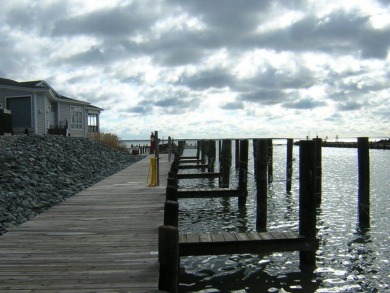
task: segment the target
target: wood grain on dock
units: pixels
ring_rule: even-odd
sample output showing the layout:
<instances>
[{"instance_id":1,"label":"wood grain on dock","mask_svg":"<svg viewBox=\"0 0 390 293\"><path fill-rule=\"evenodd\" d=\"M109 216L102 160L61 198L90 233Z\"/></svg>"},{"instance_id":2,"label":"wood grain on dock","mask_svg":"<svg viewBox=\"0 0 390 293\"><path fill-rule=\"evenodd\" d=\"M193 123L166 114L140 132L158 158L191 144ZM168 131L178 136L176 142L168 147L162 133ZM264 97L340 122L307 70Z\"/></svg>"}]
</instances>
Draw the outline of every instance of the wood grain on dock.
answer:
<instances>
[{"instance_id":1,"label":"wood grain on dock","mask_svg":"<svg viewBox=\"0 0 390 293\"><path fill-rule=\"evenodd\" d=\"M256 253L282 252L289 251L309 251L315 249L318 245L317 240L309 240L295 232L289 231L291 232L257 232L235 233L228 233L224 232L220 233L202 233L180 234L179 239L179 252L181 256L198 255L221 255L225 254Z\"/></svg>"},{"instance_id":2,"label":"wood grain on dock","mask_svg":"<svg viewBox=\"0 0 390 293\"><path fill-rule=\"evenodd\" d=\"M167 174L170 166L167 155L160 155L160 187L147 187L147 179L150 159L146 158L107 178L21 225L0 236L0 292L149 292L158 288L159 265L158 260L158 226L163 223L163 212Z\"/></svg>"}]
</instances>

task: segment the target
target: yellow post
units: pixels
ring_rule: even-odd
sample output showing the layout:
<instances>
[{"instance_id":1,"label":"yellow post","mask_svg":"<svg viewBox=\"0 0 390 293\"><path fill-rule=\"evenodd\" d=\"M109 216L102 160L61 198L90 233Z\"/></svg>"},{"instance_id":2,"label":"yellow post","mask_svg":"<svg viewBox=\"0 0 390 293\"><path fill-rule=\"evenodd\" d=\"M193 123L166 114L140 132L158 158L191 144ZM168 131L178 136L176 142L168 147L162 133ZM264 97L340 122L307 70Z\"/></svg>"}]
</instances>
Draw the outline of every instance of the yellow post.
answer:
<instances>
[{"instance_id":1,"label":"yellow post","mask_svg":"<svg viewBox=\"0 0 390 293\"><path fill-rule=\"evenodd\" d=\"M157 161L155 157L151 158L150 159L150 164L149 173L151 173L151 178L150 182L148 186L157 186L157 174L156 161Z\"/></svg>"}]
</instances>

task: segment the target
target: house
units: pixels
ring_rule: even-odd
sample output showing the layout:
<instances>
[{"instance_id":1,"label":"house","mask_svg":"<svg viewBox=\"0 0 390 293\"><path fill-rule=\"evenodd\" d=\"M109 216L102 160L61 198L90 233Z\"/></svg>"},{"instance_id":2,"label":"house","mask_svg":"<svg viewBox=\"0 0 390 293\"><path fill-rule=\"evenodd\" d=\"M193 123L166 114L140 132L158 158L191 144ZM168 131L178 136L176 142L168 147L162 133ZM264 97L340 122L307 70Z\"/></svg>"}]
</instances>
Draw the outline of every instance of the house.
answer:
<instances>
[{"instance_id":1,"label":"house","mask_svg":"<svg viewBox=\"0 0 390 293\"><path fill-rule=\"evenodd\" d=\"M0 109L6 109L11 111L12 117L12 124L13 134L22 134L27 132L37 134L60 134L81 137L87 137L90 132L99 132L99 116L103 109L92 105L90 103L69 98L58 93L46 82L42 80L37 81L19 82L10 79L0 78Z\"/></svg>"}]
</instances>

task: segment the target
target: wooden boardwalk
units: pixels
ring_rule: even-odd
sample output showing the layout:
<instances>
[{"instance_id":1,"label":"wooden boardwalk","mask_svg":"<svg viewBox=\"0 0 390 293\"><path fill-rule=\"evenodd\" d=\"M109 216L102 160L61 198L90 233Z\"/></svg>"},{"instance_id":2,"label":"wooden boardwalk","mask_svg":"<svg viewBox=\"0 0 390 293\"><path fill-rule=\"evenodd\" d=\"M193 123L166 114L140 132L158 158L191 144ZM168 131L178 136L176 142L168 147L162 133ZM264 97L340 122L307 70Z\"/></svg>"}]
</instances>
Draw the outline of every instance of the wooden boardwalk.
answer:
<instances>
[{"instance_id":1,"label":"wooden boardwalk","mask_svg":"<svg viewBox=\"0 0 390 293\"><path fill-rule=\"evenodd\" d=\"M165 187L170 166L167 155L160 155L160 187L146 187L150 159L144 159L107 178L25 223L0 236L0 292L140 292L150 292L157 289L159 269L158 258L158 226L163 223L163 210L165 199Z\"/></svg>"}]
</instances>

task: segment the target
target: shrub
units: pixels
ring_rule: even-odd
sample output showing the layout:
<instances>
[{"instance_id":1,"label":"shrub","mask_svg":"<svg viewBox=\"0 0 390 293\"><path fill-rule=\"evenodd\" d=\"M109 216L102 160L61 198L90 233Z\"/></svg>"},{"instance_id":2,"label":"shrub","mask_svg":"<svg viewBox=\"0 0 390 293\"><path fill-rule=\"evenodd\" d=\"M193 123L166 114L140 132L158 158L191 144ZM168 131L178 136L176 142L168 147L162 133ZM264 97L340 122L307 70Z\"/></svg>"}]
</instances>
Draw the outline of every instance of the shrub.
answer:
<instances>
[{"instance_id":1,"label":"shrub","mask_svg":"<svg viewBox=\"0 0 390 293\"><path fill-rule=\"evenodd\" d=\"M89 133L88 138L92 140L101 142L105 145L113 149L128 152L126 145L121 142L120 142L119 138L116 134L108 133Z\"/></svg>"}]
</instances>

